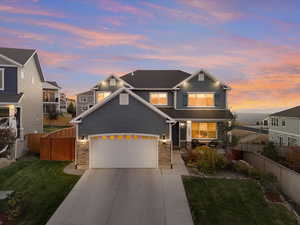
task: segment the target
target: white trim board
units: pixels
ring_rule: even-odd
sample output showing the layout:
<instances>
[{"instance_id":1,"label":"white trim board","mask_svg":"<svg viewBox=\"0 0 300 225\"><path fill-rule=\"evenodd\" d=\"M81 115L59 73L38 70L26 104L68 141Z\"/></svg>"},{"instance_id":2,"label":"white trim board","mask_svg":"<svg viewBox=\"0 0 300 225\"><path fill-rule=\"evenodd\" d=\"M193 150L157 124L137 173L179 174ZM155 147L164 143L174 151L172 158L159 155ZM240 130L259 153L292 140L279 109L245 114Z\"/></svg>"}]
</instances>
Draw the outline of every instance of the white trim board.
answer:
<instances>
[{"instance_id":1,"label":"white trim board","mask_svg":"<svg viewBox=\"0 0 300 225\"><path fill-rule=\"evenodd\" d=\"M2 87L0 87L0 90L5 90L5 69L4 68L0 68L0 71L2 71L1 75L2 73Z\"/></svg>"},{"instance_id":2,"label":"white trim board","mask_svg":"<svg viewBox=\"0 0 300 225\"><path fill-rule=\"evenodd\" d=\"M23 65L17 62L10 58L9 58L4 55L0 54L0 57L7 61L8 61L20 67L23 67Z\"/></svg>"},{"instance_id":3,"label":"white trim board","mask_svg":"<svg viewBox=\"0 0 300 225\"><path fill-rule=\"evenodd\" d=\"M123 87L113 93L102 101L103 102L98 103L89 109L78 116L72 120L71 119L71 123L80 123L82 118L86 117L88 115L104 105L105 104L112 100L115 97L121 93L125 91L126 92L151 109L156 112L170 121L174 121L175 123L174 119L169 116L139 96L137 95L127 88Z\"/></svg>"},{"instance_id":4,"label":"white trim board","mask_svg":"<svg viewBox=\"0 0 300 225\"><path fill-rule=\"evenodd\" d=\"M270 132L279 133L280 134L284 134L292 136L300 137L300 134L295 134L287 132L274 130L269 129L269 134L270 136Z\"/></svg>"}]
</instances>

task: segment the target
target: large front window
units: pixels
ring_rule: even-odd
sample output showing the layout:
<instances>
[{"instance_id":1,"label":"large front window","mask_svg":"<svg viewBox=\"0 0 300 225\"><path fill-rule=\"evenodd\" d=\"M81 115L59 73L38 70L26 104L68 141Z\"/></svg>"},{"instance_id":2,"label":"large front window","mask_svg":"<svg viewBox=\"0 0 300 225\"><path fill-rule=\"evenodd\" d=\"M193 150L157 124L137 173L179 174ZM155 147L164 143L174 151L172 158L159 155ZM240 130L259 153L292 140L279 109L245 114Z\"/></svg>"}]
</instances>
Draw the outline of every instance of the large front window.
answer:
<instances>
[{"instance_id":1,"label":"large front window","mask_svg":"<svg viewBox=\"0 0 300 225\"><path fill-rule=\"evenodd\" d=\"M158 93L152 92L154 93L150 93L150 103L154 105L165 105L169 104L167 102L167 93L163 92L156 92Z\"/></svg>"},{"instance_id":2,"label":"large front window","mask_svg":"<svg viewBox=\"0 0 300 225\"><path fill-rule=\"evenodd\" d=\"M192 138L197 139L213 139L217 138L217 124L215 123L209 122L211 123L196 122L192 122Z\"/></svg>"},{"instance_id":3,"label":"large front window","mask_svg":"<svg viewBox=\"0 0 300 225\"><path fill-rule=\"evenodd\" d=\"M201 107L214 106L214 94L212 93L188 93L188 106L191 107Z\"/></svg>"},{"instance_id":4,"label":"large front window","mask_svg":"<svg viewBox=\"0 0 300 225\"><path fill-rule=\"evenodd\" d=\"M101 102L107 97L111 94L111 92L107 92L103 91L104 92L97 92L97 102Z\"/></svg>"}]
</instances>

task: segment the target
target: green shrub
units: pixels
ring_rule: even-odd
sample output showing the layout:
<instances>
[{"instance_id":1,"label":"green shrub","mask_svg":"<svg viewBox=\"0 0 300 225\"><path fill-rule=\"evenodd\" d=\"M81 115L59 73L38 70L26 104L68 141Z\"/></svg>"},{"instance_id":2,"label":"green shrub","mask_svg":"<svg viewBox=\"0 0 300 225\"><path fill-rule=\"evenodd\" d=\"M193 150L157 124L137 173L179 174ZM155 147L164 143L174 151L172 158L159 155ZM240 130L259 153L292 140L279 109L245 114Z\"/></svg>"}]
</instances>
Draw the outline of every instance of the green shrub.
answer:
<instances>
[{"instance_id":1,"label":"green shrub","mask_svg":"<svg viewBox=\"0 0 300 225\"><path fill-rule=\"evenodd\" d=\"M275 161L278 161L280 157L279 156L278 148L275 146L273 142L269 142L263 149L262 154L263 155Z\"/></svg>"},{"instance_id":2,"label":"green shrub","mask_svg":"<svg viewBox=\"0 0 300 225\"><path fill-rule=\"evenodd\" d=\"M269 173L262 173L261 177L260 178L260 182L264 189L266 191L264 192L279 193L278 188L278 183L277 178L273 175Z\"/></svg>"},{"instance_id":3,"label":"green shrub","mask_svg":"<svg viewBox=\"0 0 300 225\"><path fill-rule=\"evenodd\" d=\"M24 197L24 193L18 192L14 192L8 196L7 205L7 213L8 219L12 221L16 219L22 215L24 208L23 204L22 204Z\"/></svg>"}]
</instances>

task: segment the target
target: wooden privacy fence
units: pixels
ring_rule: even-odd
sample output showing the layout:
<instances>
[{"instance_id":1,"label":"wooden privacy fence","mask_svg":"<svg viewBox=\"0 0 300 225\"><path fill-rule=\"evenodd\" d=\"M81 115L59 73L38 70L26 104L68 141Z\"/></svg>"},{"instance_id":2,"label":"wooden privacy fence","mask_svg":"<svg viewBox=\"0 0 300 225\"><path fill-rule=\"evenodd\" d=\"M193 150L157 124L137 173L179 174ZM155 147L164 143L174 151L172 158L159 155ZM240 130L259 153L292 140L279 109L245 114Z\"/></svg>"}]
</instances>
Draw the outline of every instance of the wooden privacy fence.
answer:
<instances>
[{"instance_id":1,"label":"wooden privacy fence","mask_svg":"<svg viewBox=\"0 0 300 225\"><path fill-rule=\"evenodd\" d=\"M37 134L28 134L26 138L27 138L27 146L29 151L35 153L40 153L40 149L41 145L40 141L41 137L42 137L46 134L39 133Z\"/></svg>"},{"instance_id":2,"label":"wooden privacy fence","mask_svg":"<svg viewBox=\"0 0 300 225\"><path fill-rule=\"evenodd\" d=\"M66 128L47 134L29 134L27 138L27 145L30 152L40 153L40 160L75 160L75 138L76 134L75 127L69 127L71 128Z\"/></svg>"}]
</instances>

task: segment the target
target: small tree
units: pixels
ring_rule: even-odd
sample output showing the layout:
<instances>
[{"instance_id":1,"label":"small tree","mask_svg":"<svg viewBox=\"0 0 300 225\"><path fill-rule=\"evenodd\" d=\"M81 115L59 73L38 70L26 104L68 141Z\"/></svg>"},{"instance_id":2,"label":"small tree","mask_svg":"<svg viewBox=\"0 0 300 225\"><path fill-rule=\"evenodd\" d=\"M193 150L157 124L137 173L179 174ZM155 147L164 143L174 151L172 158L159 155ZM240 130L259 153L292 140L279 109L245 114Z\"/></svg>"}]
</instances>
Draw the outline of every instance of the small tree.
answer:
<instances>
[{"instance_id":1,"label":"small tree","mask_svg":"<svg viewBox=\"0 0 300 225\"><path fill-rule=\"evenodd\" d=\"M13 145L14 145L16 138L16 136L14 132L9 128L5 128L7 129L0 129L0 151L4 149L7 145L10 150ZM4 156L7 156L9 153L9 151L6 151L4 154Z\"/></svg>"},{"instance_id":2,"label":"small tree","mask_svg":"<svg viewBox=\"0 0 300 225\"><path fill-rule=\"evenodd\" d=\"M47 109L48 117L49 120L55 120L57 119L59 115L58 113L55 105L47 105Z\"/></svg>"},{"instance_id":3,"label":"small tree","mask_svg":"<svg viewBox=\"0 0 300 225\"><path fill-rule=\"evenodd\" d=\"M71 117L74 117L76 113L75 107L73 102L70 102L67 108L67 112L73 116Z\"/></svg>"}]
</instances>

